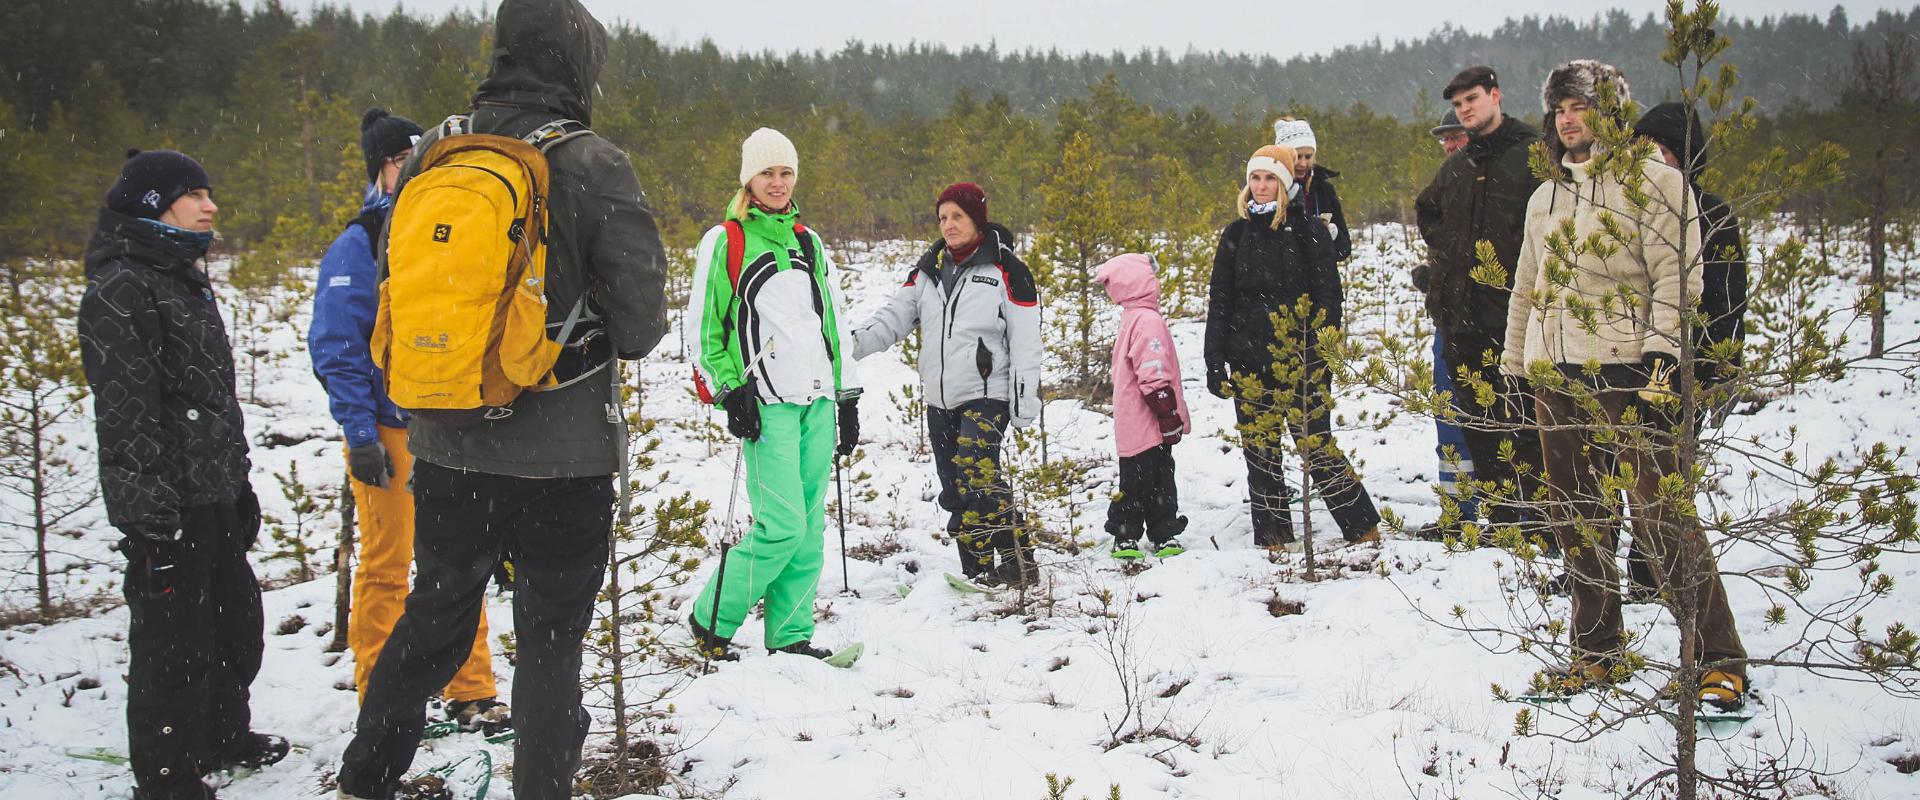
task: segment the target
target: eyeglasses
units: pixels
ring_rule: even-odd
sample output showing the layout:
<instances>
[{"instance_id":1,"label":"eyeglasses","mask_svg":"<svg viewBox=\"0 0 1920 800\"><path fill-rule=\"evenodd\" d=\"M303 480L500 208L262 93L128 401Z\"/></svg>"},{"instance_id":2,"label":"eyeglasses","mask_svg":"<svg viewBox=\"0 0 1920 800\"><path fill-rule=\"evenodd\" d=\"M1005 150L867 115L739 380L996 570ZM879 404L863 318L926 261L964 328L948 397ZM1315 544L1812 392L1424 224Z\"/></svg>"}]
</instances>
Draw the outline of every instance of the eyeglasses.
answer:
<instances>
[{"instance_id":1,"label":"eyeglasses","mask_svg":"<svg viewBox=\"0 0 1920 800\"><path fill-rule=\"evenodd\" d=\"M409 149L383 160L385 164L396 166L402 166L413 154L413 150Z\"/></svg>"}]
</instances>

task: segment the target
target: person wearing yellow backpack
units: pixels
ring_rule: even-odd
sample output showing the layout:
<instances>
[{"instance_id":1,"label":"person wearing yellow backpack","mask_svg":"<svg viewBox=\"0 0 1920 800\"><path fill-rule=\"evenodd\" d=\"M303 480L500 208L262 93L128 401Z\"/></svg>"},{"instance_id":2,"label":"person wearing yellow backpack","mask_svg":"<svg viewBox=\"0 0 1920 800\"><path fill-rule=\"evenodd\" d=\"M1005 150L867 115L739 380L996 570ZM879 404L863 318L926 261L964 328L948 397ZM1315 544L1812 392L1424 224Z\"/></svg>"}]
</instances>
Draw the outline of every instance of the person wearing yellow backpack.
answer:
<instances>
[{"instance_id":1,"label":"person wearing yellow backpack","mask_svg":"<svg viewBox=\"0 0 1920 800\"><path fill-rule=\"evenodd\" d=\"M739 188L727 210L724 223L709 230L697 250L688 318L695 321L696 382L701 399L724 407L729 432L741 439L753 524L744 539L726 549L717 572L696 600L689 621L697 644L707 656L733 661L729 643L755 603L765 601L764 646L770 651L827 659L833 652L813 645L815 592L824 560L825 504L834 454L850 455L859 437L857 404L860 392L833 263L818 234L801 225L793 196L800 162L794 144L778 131L761 127L743 142Z\"/></svg>"},{"instance_id":2,"label":"person wearing yellow backpack","mask_svg":"<svg viewBox=\"0 0 1920 800\"><path fill-rule=\"evenodd\" d=\"M489 75L477 90L472 111L426 131L405 167L385 241L383 297L374 337L376 364L384 359L389 395L413 413L409 426L414 478L416 577L404 609L369 677L353 737L342 757L337 779L342 798L392 798L400 791L425 727L425 705L467 661L494 567L510 553L514 567L513 796L522 800L569 799L591 718L581 704L582 645L608 562L616 489L627 435L612 360L643 358L665 333L665 249L628 157L615 145L590 133L593 91L607 53L607 32L577 0L503 0L495 15L495 43ZM431 376L412 371L432 352L454 353L453 339L466 318L433 319L437 298L412 292L419 269L431 270L435 245L457 250L488 237L510 242L516 263L539 251L512 285L514 312L540 311L547 335L527 347L544 353L536 387L469 415L441 413L418 390ZM482 200L462 206L432 203L448 170L494 182L485 172L438 167L448 150L503 140L514 144L532 170L532 183L498 177L521 217L499 217L497 227L472 227ZM487 356L507 354L506 342L489 342ZM528 187L551 188L550 194L529 196ZM440 224L417 214L448 214ZM527 319L518 326L493 330L521 334ZM521 145L545 130L556 135Z\"/></svg>"},{"instance_id":3,"label":"person wearing yellow backpack","mask_svg":"<svg viewBox=\"0 0 1920 800\"><path fill-rule=\"evenodd\" d=\"M377 304L376 236L383 234L403 166L424 131L416 122L375 107L362 116L361 145L370 181L362 209L328 248L320 264L308 341L314 371L328 395L331 414L342 428L359 535L348 638L355 659L355 683L363 700L368 679L407 596L413 556L414 520L413 494L404 487L411 477L413 460L407 445L407 414L387 396L384 380L369 351ZM466 730L498 730L511 724L507 706L498 702L486 621L483 615L473 638L469 658L445 688L448 717Z\"/></svg>"}]
</instances>

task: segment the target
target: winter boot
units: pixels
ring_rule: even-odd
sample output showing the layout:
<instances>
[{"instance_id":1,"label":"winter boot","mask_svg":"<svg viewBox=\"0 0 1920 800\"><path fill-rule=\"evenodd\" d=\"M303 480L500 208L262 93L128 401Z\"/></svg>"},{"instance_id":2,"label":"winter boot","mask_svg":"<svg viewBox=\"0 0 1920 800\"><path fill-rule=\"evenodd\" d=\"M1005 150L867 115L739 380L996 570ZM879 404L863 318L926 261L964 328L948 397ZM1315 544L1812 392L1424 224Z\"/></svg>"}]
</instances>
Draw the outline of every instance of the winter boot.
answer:
<instances>
[{"instance_id":1,"label":"winter boot","mask_svg":"<svg viewBox=\"0 0 1920 800\"><path fill-rule=\"evenodd\" d=\"M1189 520L1184 516L1177 516L1170 520L1150 527L1149 536L1155 547L1155 557L1164 559L1183 553L1187 550L1177 539L1188 528Z\"/></svg>"},{"instance_id":2,"label":"winter boot","mask_svg":"<svg viewBox=\"0 0 1920 800\"><path fill-rule=\"evenodd\" d=\"M1535 694L1565 697L1579 694L1594 688L1612 685L1612 663L1603 659L1576 659L1565 668L1558 670L1545 670L1534 675L1532 688Z\"/></svg>"},{"instance_id":3,"label":"winter boot","mask_svg":"<svg viewBox=\"0 0 1920 800\"><path fill-rule=\"evenodd\" d=\"M1744 706L1746 691L1746 679L1739 675L1719 670L1708 670L1701 679L1699 693L1700 702L1727 713L1740 711Z\"/></svg>"},{"instance_id":4,"label":"winter boot","mask_svg":"<svg viewBox=\"0 0 1920 800\"><path fill-rule=\"evenodd\" d=\"M948 531L957 545L962 576L977 583L990 579L995 570L994 555L991 540L991 534L980 525L969 525L963 522L959 522Z\"/></svg>"},{"instance_id":5,"label":"winter boot","mask_svg":"<svg viewBox=\"0 0 1920 800\"><path fill-rule=\"evenodd\" d=\"M1108 533L1114 537L1114 544L1111 556L1115 559L1125 561L1137 560L1144 557L1144 553L1140 548L1143 526L1137 522L1121 521L1110 518L1105 526Z\"/></svg>"},{"instance_id":6,"label":"winter boot","mask_svg":"<svg viewBox=\"0 0 1920 800\"><path fill-rule=\"evenodd\" d=\"M697 650L706 658L717 661L738 661L739 655L731 649L730 639L720 637L714 634L698 621L697 615L689 614L688 623L693 635Z\"/></svg>"},{"instance_id":7,"label":"winter boot","mask_svg":"<svg viewBox=\"0 0 1920 800\"><path fill-rule=\"evenodd\" d=\"M1376 544L1380 542L1381 536L1379 528L1377 525L1365 531L1351 535L1343 534L1343 537L1348 544Z\"/></svg>"},{"instance_id":8,"label":"winter boot","mask_svg":"<svg viewBox=\"0 0 1920 800\"><path fill-rule=\"evenodd\" d=\"M453 722L464 732L479 732L491 736L513 728L509 706L490 697L469 701L449 701L445 706L448 719Z\"/></svg>"},{"instance_id":9,"label":"winter boot","mask_svg":"<svg viewBox=\"0 0 1920 800\"><path fill-rule=\"evenodd\" d=\"M1035 586L1039 583L1037 566L1032 559L1033 552L1029 543L1023 520L1017 515L1009 515L1010 524L1000 535L1000 542L1004 544L998 550L999 565L993 575L994 581L1009 588L1022 588Z\"/></svg>"},{"instance_id":10,"label":"winter boot","mask_svg":"<svg viewBox=\"0 0 1920 800\"><path fill-rule=\"evenodd\" d=\"M801 655L823 660L833 655L833 651L814 646L810 640L803 640L778 648L769 648L769 654L778 654L783 653Z\"/></svg>"},{"instance_id":11,"label":"winter boot","mask_svg":"<svg viewBox=\"0 0 1920 800\"><path fill-rule=\"evenodd\" d=\"M1254 541L1257 546L1271 550L1285 548L1296 541L1292 531L1290 517L1284 512L1268 515L1262 514L1256 510L1254 514L1253 525Z\"/></svg>"},{"instance_id":12,"label":"winter boot","mask_svg":"<svg viewBox=\"0 0 1920 800\"><path fill-rule=\"evenodd\" d=\"M249 731L233 743L228 750L218 757L215 764L205 774L236 770L255 770L280 762L288 755L290 748L288 741L282 737Z\"/></svg>"}]
</instances>

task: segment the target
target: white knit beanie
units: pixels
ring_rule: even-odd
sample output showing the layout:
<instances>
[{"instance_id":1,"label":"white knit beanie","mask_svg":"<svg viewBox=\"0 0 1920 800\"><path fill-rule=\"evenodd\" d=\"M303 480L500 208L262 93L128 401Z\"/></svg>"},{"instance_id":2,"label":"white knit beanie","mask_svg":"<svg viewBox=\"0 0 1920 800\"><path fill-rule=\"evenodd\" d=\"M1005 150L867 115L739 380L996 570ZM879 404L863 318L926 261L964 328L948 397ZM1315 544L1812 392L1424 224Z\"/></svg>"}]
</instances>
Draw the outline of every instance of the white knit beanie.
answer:
<instances>
[{"instance_id":1,"label":"white knit beanie","mask_svg":"<svg viewBox=\"0 0 1920 800\"><path fill-rule=\"evenodd\" d=\"M1281 119L1274 122L1275 144L1298 148L1303 147L1312 148L1318 153L1316 138L1307 120L1295 120Z\"/></svg>"},{"instance_id":2,"label":"white knit beanie","mask_svg":"<svg viewBox=\"0 0 1920 800\"><path fill-rule=\"evenodd\" d=\"M739 178L741 186L745 186L753 176L770 167L781 166L791 167L797 176L799 172L799 162L796 148L786 136L774 129L762 127L752 133L742 144L742 157Z\"/></svg>"}]
</instances>

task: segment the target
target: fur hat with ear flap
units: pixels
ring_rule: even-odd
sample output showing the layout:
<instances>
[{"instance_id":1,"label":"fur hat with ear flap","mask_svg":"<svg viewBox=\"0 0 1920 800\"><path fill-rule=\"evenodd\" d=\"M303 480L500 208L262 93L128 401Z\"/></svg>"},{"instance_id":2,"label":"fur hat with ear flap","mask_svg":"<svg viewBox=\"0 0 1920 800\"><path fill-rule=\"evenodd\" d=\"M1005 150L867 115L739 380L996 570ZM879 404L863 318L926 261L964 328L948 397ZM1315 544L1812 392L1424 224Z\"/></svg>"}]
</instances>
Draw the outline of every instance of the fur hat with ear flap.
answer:
<instances>
[{"instance_id":1,"label":"fur hat with ear flap","mask_svg":"<svg viewBox=\"0 0 1920 800\"><path fill-rule=\"evenodd\" d=\"M1624 110L1631 101L1630 87L1623 73L1613 65L1590 59L1578 59L1561 64L1550 71L1542 88L1542 99L1545 115L1543 123L1543 137L1553 162L1558 163L1566 152L1557 135L1554 117L1559 104L1566 99L1583 100L1591 109L1600 110L1600 87L1603 83L1612 85L1614 100L1618 104L1615 114L1624 114Z\"/></svg>"}]
</instances>

